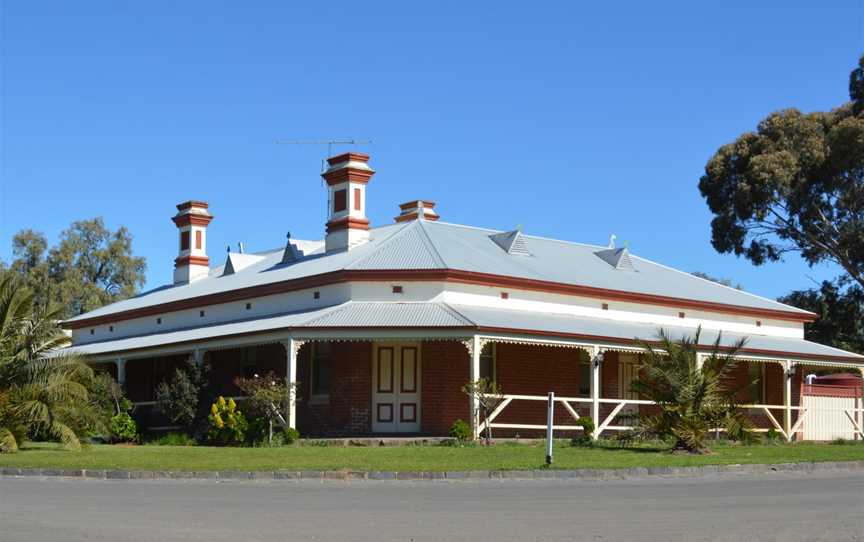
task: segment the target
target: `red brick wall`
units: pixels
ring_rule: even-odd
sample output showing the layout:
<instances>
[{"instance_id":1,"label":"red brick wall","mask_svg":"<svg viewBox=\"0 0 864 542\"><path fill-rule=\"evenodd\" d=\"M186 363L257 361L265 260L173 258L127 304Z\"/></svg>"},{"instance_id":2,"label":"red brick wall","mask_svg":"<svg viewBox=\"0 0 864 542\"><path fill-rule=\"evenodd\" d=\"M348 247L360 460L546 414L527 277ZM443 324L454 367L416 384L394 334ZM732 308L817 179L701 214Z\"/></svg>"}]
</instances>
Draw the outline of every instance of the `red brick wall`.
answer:
<instances>
[{"instance_id":1,"label":"red brick wall","mask_svg":"<svg viewBox=\"0 0 864 542\"><path fill-rule=\"evenodd\" d=\"M309 342L300 349L298 368L298 428L302 435L317 436L357 436L371 434L372 342L335 342L331 344L330 367L330 396L327 402L316 402L311 399L311 360L312 346Z\"/></svg>"},{"instance_id":2,"label":"red brick wall","mask_svg":"<svg viewBox=\"0 0 864 542\"><path fill-rule=\"evenodd\" d=\"M234 380L239 377L244 377L247 371L263 376L271 372L282 378L286 375L287 367L284 347L278 343L273 343L243 348L208 351L205 356L205 361L210 367L208 377L215 394L226 396L235 396L243 394L234 384Z\"/></svg>"},{"instance_id":3,"label":"red brick wall","mask_svg":"<svg viewBox=\"0 0 864 542\"><path fill-rule=\"evenodd\" d=\"M421 431L425 434L435 436L447 436L450 427L457 418L468 422L470 418L468 397L460 390L470 379L470 360L466 347L460 343L453 341L430 341L422 343L421 366Z\"/></svg>"},{"instance_id":4,"label":"red brick wall","mask_svg":"<svg viewBox=\"0 0 864 542\"><path fill-rule=\"evenodd\" d=\"M497 345L497 361L496 366L497 380L504 394L511 394L545 396L552 390L557 396L577 397L579 393L579 366L580 356L584 356L581 350L576 349L502 343ZM517 423L537 425L546 425L546 402L515 400L494 421L498 423ZM527 437L539 435L543 431L494 429L495 436L520 436ZM572 424L572 416L560 405L556 405L555 424ZM590 409L586 406L578 409L580 414L587 415Z\"/></svg>"}]
</instances>

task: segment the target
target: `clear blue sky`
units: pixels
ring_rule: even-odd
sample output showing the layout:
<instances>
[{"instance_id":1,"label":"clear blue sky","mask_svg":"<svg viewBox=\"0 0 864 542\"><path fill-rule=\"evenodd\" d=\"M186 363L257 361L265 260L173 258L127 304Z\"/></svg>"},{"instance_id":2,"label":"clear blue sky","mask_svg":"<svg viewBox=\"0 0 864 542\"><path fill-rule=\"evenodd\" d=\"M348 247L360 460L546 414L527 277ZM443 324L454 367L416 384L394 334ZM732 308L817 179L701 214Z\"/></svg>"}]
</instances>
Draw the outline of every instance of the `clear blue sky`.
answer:
<instances>
[{"instance_id":1,"label":"clear blue sky","mask_svg":"<svg viewBox=\"0 0 864 542\"><path fill-rule=\"evenodd\" d=\"M710 245L710 216L696 186L706 161L715 150L778 109L826 110L847 100L848 75L864 48L864 2L665 2L601 3L491 2L482 7L470 2L239 2L50 2L2 1L2 93L0 97L0 258L9 261L11 235L22 227L44 231L52 241L73 220L101 215L112 228L125 224L134 235L134 251L147 258L148 288L170 281L176 246L173 205L187 199L207 199L216 218L210 227L209 254L220 264L227 244L243 241L251 251L281 246L288 230L297 238L322 238L325 200L318 173L325 148L275 145L276 138L370 137L375 143L364 148L378 172L369 187L368 208L373 225L390 223L405 199L431 198L445 221L505 229L521 224L531 234L604 245L613 232L639 255L688 271L700 270L744 283L746 289L772 298L836 273L830 268L810 269L796 258L758 268L732 255L718 255Z\"/></svg>"}]
</instances>

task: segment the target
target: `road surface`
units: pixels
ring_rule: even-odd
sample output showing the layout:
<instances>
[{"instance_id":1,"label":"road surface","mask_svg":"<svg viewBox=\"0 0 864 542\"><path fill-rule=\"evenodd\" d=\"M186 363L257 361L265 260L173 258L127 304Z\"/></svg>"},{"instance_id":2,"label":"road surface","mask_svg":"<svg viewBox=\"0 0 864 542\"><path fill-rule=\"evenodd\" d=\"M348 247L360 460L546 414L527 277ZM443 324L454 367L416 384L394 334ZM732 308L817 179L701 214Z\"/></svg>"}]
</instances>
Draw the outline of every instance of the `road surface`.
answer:
<instances>
[{"instance_id":1,"label":"road surface","mask_svg":"<svg viewBox=\"0 0 864 542\"><path fill-rule=\"evenodd\" d=\"M836 472L803 474L727 475L687 479L648 478L618 481L337 482L113 481L0 477L0 541L115 541L126 542L176 540L208 541L357 540L464 540L476 541L582 540L595 541L801 540L864 540L864 473Z\"/></svg>"}]
</instances>

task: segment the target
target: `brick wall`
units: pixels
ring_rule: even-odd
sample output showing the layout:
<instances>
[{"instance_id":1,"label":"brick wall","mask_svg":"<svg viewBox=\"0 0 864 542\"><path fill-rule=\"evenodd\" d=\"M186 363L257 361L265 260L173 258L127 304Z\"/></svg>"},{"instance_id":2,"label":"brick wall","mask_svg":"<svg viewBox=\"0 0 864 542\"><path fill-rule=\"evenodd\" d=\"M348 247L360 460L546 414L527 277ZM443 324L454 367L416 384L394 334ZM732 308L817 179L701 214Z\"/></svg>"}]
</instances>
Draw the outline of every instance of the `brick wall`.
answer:
<instances>
[{"instance_id":1,"label":"brick wall","mask_svg":"<svg viewBox=\"0 0 864 542\"><path fill-rule=\"evenodd\" d=\"M460 390L470 379L470 359L466 348L461 343L453 341L428 341L423 343L421 358L422 367L421 372L421 433L434 436L446 436L452 423L458 418L468 422L470 418L468 397Z\"/></svg>"},{"instance_id":2,"label":"brick wall","mask_svg":"<svg viewBox=\"0 0 864 542\"><path fill-rule=\"evenodd\" d=\"M371 434L372 342L335 342L331 344L330 365L330 400L322 401L311 398L311 362L312 346L309 342L301 348L298 358L298 401L297 405L298 427L301 434L311 436L359 436Z\"/></svg>"}]
</instances>

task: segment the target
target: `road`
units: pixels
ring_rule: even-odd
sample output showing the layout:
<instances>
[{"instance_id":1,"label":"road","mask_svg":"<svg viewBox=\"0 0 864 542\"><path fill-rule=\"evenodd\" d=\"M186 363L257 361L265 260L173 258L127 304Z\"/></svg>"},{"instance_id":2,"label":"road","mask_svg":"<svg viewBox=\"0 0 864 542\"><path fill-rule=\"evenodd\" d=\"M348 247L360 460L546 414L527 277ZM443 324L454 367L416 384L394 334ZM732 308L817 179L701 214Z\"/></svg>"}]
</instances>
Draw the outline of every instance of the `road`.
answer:
<instances>
[{"instance_id":1,"label":"road","mask_svg":"<svg viewBox=\"0 0 864 542\"><path fill-rule=\"evenodd\" d=\"M81 541L115 541L126 542L176 540L207 541L364 540L491 540L688 541L711 540L864 540L864 473L830 473L715 476L689 479L641 479L610 481L356 482L326 482L107 481L40 478L0 478L0 542Z\"/></svg>"}]
</instances>

